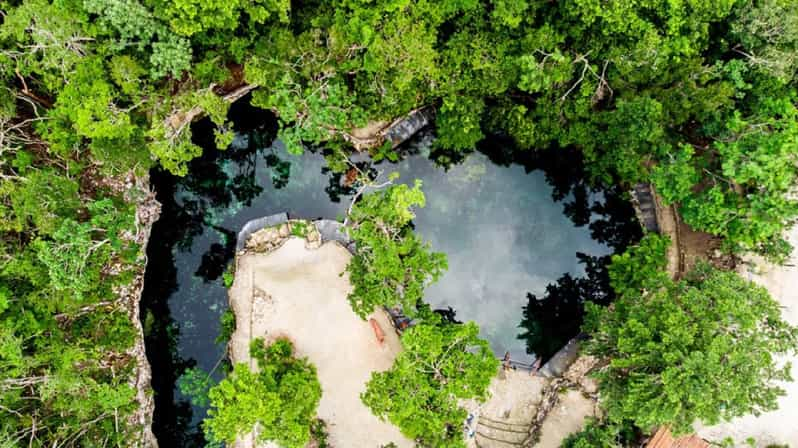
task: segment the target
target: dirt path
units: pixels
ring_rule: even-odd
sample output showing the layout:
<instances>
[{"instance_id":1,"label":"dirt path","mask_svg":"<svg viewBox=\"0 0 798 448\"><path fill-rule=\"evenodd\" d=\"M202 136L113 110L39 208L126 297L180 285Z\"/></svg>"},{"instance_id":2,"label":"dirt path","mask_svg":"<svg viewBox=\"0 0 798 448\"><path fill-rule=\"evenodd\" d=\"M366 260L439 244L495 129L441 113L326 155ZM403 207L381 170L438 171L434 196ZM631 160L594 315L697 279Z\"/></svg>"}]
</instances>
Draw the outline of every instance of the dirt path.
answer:
<instances>
[{"instance_id":1,"label":"dirt path","mask_svg":"<svg viewBox=\"0 0 798 448\"><path fill-rule=\"evenodd\" d=\"M543 396L543 393L550 381L542 376L533 376L525 371L508 370L500 372L492 381L489 387L490 398L484 403L480 404L473 400L469 400L461 404L475 417L466 434L466 447L471 448L504 448L521 447L529 432L531 425Z\"/></svg>"},{"instance_id":2,"label":"dirt path","mask_svg":"<svg viewBox=\"0 0 798 448\"><path fill-rule=\"evenodd\" d=\"M403 436L395 426L379 420L361 402L359 397L372 372L389 369L401 345L385 314L381 311L373 315L385 333L385 342L379 344L369 323L358 318L352 311L346 297L351 288L347 276L341 276L351 256L349 252L336 242L327 242L317 249L308 248L305 239L291 237L273 252L244 254L238 257L235 282L230 291L231 305L236 316L237 328L231 339L231 357L234 362L252 362L247 351L252 338L262 337L268 340L284 335L294 342L298 356L306 356L317 368L323 392L317 415L327 422L330 443L336 447L379 447L392 441L401 447L409 447L413 444ZM252 436L238 442L238 447L252 447Z\"/></svg>"},{"instance_id":3,"label":"dirt path","mask_svg":"<svg viewBox=\"0 0 798 448\"><path fill-rule=\"evenodd\" d=\"M681 236L681 228L677 213L673 206L668 206L664 205L662 200L651 185L651 191L656 212L656 219L660 234L670 237L671 243L666 253L667 261L667 265L666 269L672 278L678 278L682 272L683 268L683 260Z\"/></svg>"},{"instance_id":4,"label":"dirt path","mask_svg":"<svg viewBox=\"0 0 798 448\"><path fill-rule=\"evenodd\" d=\"M638 217L650 231L655 231L670 238L671 242L666 255L667 261L666 269L672 278L678 279L691 270L700 261L708 261L717 267L725 269L731 269L735 267L734 259L722 255L719 250L721 243L720 239L710 234L694 230L682 220L674 205L665 205L663 201L652 185L641 184L635 187L634 195L637 199L632 203L636 206ZM656 221L655 225L650 221Z\"/></svg>"}]
</instances>

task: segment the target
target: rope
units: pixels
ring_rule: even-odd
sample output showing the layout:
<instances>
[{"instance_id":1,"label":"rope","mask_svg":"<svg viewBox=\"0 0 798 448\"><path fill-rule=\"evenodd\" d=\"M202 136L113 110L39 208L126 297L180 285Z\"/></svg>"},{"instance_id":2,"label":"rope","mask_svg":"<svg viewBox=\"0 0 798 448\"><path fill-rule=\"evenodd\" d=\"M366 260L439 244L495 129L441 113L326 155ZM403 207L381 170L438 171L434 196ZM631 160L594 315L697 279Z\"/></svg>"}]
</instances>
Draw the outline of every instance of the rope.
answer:
<instances>
[{"instance_id":1,"label":"rope","mask_svg":"<svg viewBox=\"0 0 798 448\"><path fill-rule=\"evenodd\" d=\"M522 430L503 428L495 426L488 425L480 422L478 425L484 427L499 431L506 432L524 434L528 434L528 429L523 431Z\"/></svg>"},{"instance_id":2,"label":"rope","mask_svg":"<svg viewBox=\"0 0 798 448\"><path fill-rule=\"evenodd\" d=\"M486 420L490 422L498 424L502 424L512 426L519 426L528 427L531 425L528 423L513 423L502 421L496 420L480 415L478 420Z\"/></svg>"},{"instance_id":3,"label":"rope","mask_svg":"<svg viewBox=\"0 0 798 448\"><path fill-rule=\"evenodd\" d=\"M520 442L506 440L492 437L478 431L477 430L476 435L484 438L490 440L497 442L508 444L514 446L522 446L522 443Z\"/></svg>"}]
</instances>

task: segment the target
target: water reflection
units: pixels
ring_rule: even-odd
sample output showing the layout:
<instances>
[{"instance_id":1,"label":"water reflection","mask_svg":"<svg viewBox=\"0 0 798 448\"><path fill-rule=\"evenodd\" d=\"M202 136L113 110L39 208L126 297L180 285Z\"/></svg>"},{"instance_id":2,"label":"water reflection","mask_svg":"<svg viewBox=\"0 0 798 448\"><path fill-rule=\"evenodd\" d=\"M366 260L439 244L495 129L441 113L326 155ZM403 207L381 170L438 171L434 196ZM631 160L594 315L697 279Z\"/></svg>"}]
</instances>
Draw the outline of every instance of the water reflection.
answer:
<instances>
[{"instance_id":1,"label":"water reflection","mask_svg":"<svg viewBox=\"0 0 798 448\"><path fill-rule=\"evenodd\" d=\"M527 353L534 354L546 360L564 346L566 342L578 334L584 311L584 301L589 300L603 304L609 303L611 295L606 269L610 256L596 257L577 252L577 258L584 268L586 274L577 278L568 273L563 274L556 282L548 284L542 297L532 293L527 293L527 303L523 309L523 317L519 326L522 330L518 337L525 342Z\"/></svg>"},{"instance_id":2,"label":"water reflection","mask_svg":"<svg viewBox=\"0 0 798 448\"><path fill-rule=\"evenodd\" d=\"M554 157L539 153L526 156L522 162L527 169L539 169L544 172L548 183L552 186L552 199L563 203L563 213L578 227L587 226L592 239L611 249L613 253L620 253L642 237L642 231L629 201L628 193L616 185L608 186L595 182L591 185L586 179L581 154L573 148L562 148L554 150L560 152L559 156ZM555 282L548 284L543 295L529 291L520 326L521 332L517 337L525 342L527 353L536 355L546 361L570 339L578 334L584 312L584 301L589 300L602 305L608 305L614 298L607 271L611 256L576 252L576 258L583 267L584 275L576 277L566 271Z\"/></svg>"},{"instance_id":3,"label":"water reflection","mask_svg":"<svg viewBox=\"0 0 798 448\"><path fill-rule=\"evenodd\" d=\"M508 143L496 137L456 165L444 169L429 160L432 134L426 133L404 146L402 161L371 166L365 158L358 160L358 170L375 175L398 171L402 182L423 181L428 205L417 212L416 230L438 250L448 254L450 268L440 282L427 289L426 300L448 321L476 320L498 356L509 350L515 359L548 356L578 331L583 299L609 300L606 276L607 254L624 248L636 227L628 223L631 210L619 191L588 188L576 153L564 150L517 154ZM288 155L279 142L274 143L274 120L265 113L257 113L242 103L234 106L230 116L238 134L232 146L224 152L213 150L211 127L202 121L195 126L196 141L209 150L192 164L186 178L175 178L159 171L152 174L164 210L148 247L149 263L142 303L148 355L153 366L156 395L155 432L163 446L202 446L199 425L206 409L191 407L175 388L175 381L186 368L196 365L209 372L224 354L224 347L214 342L228 300L221 276L233 258L237 232L249 220L282 211L301 218L342 218L355 191L353 171L333 174L319 149L297 157Z\"/></svg>"},{"instance_id":4,"label":"water reflection","mask_svg":"<svg viewBox=\"0 0 798 448\"><path fill-rule=\"evenodd\" d=\"M535 152L516 152L510 142L495 137L485 141L479 151L445 172L436 168L426 169L422 157L406 159L398 164L414 178L423 178L429 206L418 213L416 228L436 249L448 253L450 267L439 283L427 289L427 299L432 305L453 308L460 320L476 320L498 356L508 351L514 360L531 363L536 356L547 359L579 332L585 299L606 303L612 298L606 273L610 253L621 250L640 236L640 229L623 191L617 188L591 187L585 178L579 151L563 148Z\"/></svg>"}]
</instances>

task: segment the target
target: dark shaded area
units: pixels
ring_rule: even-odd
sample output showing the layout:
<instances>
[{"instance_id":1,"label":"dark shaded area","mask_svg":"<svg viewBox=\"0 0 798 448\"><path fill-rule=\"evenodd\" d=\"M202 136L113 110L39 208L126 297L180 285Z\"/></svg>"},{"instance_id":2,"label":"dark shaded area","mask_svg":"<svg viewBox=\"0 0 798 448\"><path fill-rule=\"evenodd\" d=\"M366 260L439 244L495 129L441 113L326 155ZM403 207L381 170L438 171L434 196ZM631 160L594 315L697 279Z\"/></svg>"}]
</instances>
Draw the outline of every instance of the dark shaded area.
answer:
<instances>
[{"instance_id":1,"label":"dark shaded area","mask_svg":"<svg viewBox=\"0 0 798 448\"><path fill-rule=\"evenodd\" d=\"M154 225L147 249L148 263L141 303L141 313L145 331L145 345L148 359L152 367L152 386L155 392L155 408L153 430L162 447L197 447L206 445L201 429L196 425L191 403L175 394L175 383L184 371L196 365L195 359L181 359L176 348L181 326L170 316L169 299L178 288L175 250L190 250L193 240L209 227L224 235L223 244L215 243L201 256L201 263L195 274L205 282L214 281L220 277L234 256L237 231L210 224L208 220L210 210L229 206L234 202L250 203L262 190L254 176L258 153L255 149L268 146L276 132L276 123L271 114L248 107L246 99L231 107L230 116L237 132L248 133L251 139L246 149L219 151L214 148L213 127L207 118L192 125L195 143L206 149L201 157L191 162L188 174L182 179L160 169L151 170L151 180L163 209L160 218ZM236 160L237 172L226 173L219 162L224 159ZM271 165L278 166L281 162L270 158ZM186 193L176 196L178 189Z\"/></svg>"},{"instance_id":2,"label":"dark shaded area","mask_svg":"<svg viewBox=\"0 0 798 448\"><path fill-rule=\"evenodd\" d=\"M573 148L553 148L545 151L538 151L524 161L526 169L541 169L554 190L552 194L554 201L563 201L563 212L577 226L587 225L593 239L612 248L613 253L621 253L642 237L642 230L629 199L629 193L617 184L611 186L588 183L581 152ZM545 294L541 297L527 293L528 303L524 308L519 339L525 340L528 353L537 355L545 362L572 338L579 334L584 314L584 304L587 300L606 306L614 300L614 292L610 286L608 272L611 256L593 256L577 252L578 261L584 266L586 276L577 278L565 273L554 283L547 285ZM590 200L599 195L602 200Z\"/></svg>"},{"instance_id":3,"label":"dark shaded area","mask_svg":"<svg viewBox=\"0 0 798 448\"><path fill-rule=\"evenodd\" d=\"M576 278L566 273L555 282L547 285L545 294L541 297L527 293L528 303L524 308L523 317L518 327L522 329L518 337L525 341L528 353L538 355L544 363L549 359L572 338L579 334L584 312L584 301L589 300L607 306L613 299L607 272L610 256L596 257L578 253L577 258L585 266L586 276Z\"/></svg>"},{"instance_id":4,"label":"dark shaded area","mask_svg":"<svg viewBox=\"0 0 798 448\"><path fill-rule=\"evenodd\" d=\"M148 262L140 306L143 323L146 353L153 372L151 384L155 392L154 433L162 446L203 446L202 434L188 428L191 421L191 405L186 401L175 402L174 384L185 369L192 367L194 363L180 358L176 349L178 327L171 317L167 298L177 289L176 270L172 248L185 238L185 234L195 230L186 214L177 212L180 208L174 202L175 177L154 169L151 175L151 182L156 188L158 201L162 204L161 218L154 224L147 250Z\"/></svg>"},{"instance_id":5,"label":"dark shaded area","mask_svg":"<svg viewBox=\"0 0 798 448\"><path fill-rule=\"evenodd\" d=\"M217 243L213 243L209 249L201 256L201 263L195 274L207 282L220 278L225 271L228 263L234 258L237 240L237 236L236 232L217 226L210 227L224 235L224 244Z\"/></svg>"},{"instance_id":6,"label":"dark shaded area","mask_svg":"<svg viewBox=\"0 0 798 448\"><path fill-rule=\"evenodd\" d=\"M463 322L456 319L456 312L451 306L439 309L432 310L440 316L443 322L454 324L462 324Z\"/></svg>"}]
</instances>

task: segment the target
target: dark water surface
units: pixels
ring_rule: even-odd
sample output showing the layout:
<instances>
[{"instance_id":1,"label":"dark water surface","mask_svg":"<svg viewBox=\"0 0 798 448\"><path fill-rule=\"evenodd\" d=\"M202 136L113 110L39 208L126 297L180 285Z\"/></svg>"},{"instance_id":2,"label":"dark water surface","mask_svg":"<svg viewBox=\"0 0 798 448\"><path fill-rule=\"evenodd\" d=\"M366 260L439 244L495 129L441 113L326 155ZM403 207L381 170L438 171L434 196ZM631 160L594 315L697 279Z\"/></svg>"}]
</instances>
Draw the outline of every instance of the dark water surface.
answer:
<instances>
[{"instance_id":1,"label":"dark water surface","mask_svg":"<svg viewBox=\"0 0 798 448\"><path fill-rule=\"evenodd\" d=\"M449 270L439 282L427 289L427 301L437 308L451 307L458 320L476 320L498 356L509 350L514 359L532 361L537 355L546 359L577 333L585 297L607 303L610 299L605 270L608 255L639 237L639 227L626 200L614 189L592 190L586 187L578 153L563 149L518 156L509 144L498 138L488 139L479 151L446 170L429 160L432 137L428 132L406 145L403 159L397 163L382 163L373 168L385 179L391 171L399 171L401 183L422 179L428 205L417 212L416 230L438 250L448 254ZM221 276L233 258L237 232L248 220L284 211L297 218L343 218L353 191L342 186L341 177L330 172L321 153L308 151L302 156L289 156L274 138L274 118L240 104L230 113L239 136L224 153L213 149L211 128L206 121L194 125L195 141L206 149L204 157L192 162L189 175L181 179L158 171L151 175L164 211L154 227L148 250L148 264L142 306L148 356L153 367L156 396L155 432L163 447L203 446L199 424L206 410L192 407L175 388L175 382L185 369L196 365L209 372L224 356L224 345L215 341L228 300Z\"/></svg>"}]
</instances>

